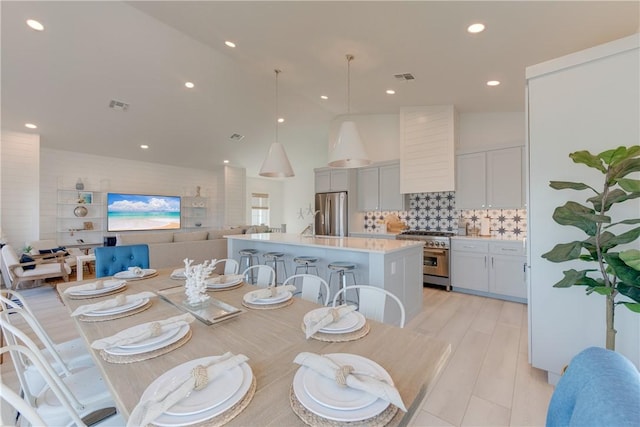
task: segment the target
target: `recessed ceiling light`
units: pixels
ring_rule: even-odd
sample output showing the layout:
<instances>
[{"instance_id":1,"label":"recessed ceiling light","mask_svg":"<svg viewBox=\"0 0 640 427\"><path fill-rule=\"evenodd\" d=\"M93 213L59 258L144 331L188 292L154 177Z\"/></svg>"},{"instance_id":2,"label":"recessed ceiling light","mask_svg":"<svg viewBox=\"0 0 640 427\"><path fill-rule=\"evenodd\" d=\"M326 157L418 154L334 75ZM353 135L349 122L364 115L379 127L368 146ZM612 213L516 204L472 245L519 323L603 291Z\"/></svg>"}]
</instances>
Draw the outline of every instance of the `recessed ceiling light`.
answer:
<instances>
[{"instance_id":1,"label":"recessed ceiling light","mask_svg":"<svg viewBox=\"0 0 640 427\"><path fill-rule=\"evenodd\" d=\"M149 148L149 146L145 144L141 144L143 145L140 145L140 148L145 150Z\"/></svg>"},{"instance_id":2,"label":"recessed ceiling light","mask_svg":"<svg viewBox=\"0 0 640 427\"><path fill-rule=\"evenodd\" d=\"M234 48L236 47L236 44L234 42L230 41L224 41L225 45L229 47Z\"/></svg>"},{"instance_id":3,"label":"recessed ceiling light","mask_svg":"<svg viewBox=\"0 0 640 427\"><path fill-rule=\"evenodd\" d=\"M329 97L325 95L321 95L320 98L324 100L327 100L328 98Z\"/></svg>"},{"instance_id":4,"label":"recessed ceiling light","mask_svg":"<svg viewBox=\"0 0 640 427\"><path fill-rule=\"evenodd\" d=\"M395 90L389 89L387 89L386 92L386 94L392 95L396 93Z\"/></svg>"},{"instance_id":5,"label":"recessed ceiling light","mask_svg":"<svg viewBox=\"0 0 640 427\"><path fill-rule=\"evenodd\" d=\"M468 32L474 34L484 31L485 27L485 25L481 23L473 23L475 24L470 25L467 29Z\"/></svg>"},{"instance_id":6,"label":"recessed ceiling light","mask_svg":"<svg viewBox=\"0 0 640 427\"><path fill-rule=\"evenodd\" d=\"M486 82L487 86L498 86L500 83L500 81L495 80L491 80Z\"/></svg>"},{"instance_id":7,"label":"recessed ceiling light","mask_svg":"<svg viewBox=\"0 0 640 427\"><path fill-rule=\"evenodd\" d=\"M286 120L283 118L279 118L277 119L278 123L282 123Z\"/></svg>"},{"instance_id":8,"label":"recessed ceiling light","mask_svg":"<svg viewBox=\"0 0 640 427\"><path fill-rule=\"evenodd\" d=\"M43 31L44 29L44 25L39 22L35 20L30 19L26 21L26 22L29 27L37 31Z\"/></svg>"},{"instance_id":9,"label":"recessed ceiling light","mask_svg":"<svg viewBox=\"0 0 640 427\"><path fill-rule=\"evenodd\" d=\"M190 82L186 82L185 85L185 87L190 88L190 89L195 87L194 83Z\"/></svg>"},{"instance_id":10,"label":"recessed ceiling light","mask_svg":"<svg viewBox=\"0 0 640 427\"><path fill-rule=\"evenodd\" d=\"M229 162L229 160L223 160L224 165L225 164L228 164Z\"/></svg>"},{"instance_id":11,"label":"recessed ceiling light","mask_svg":"<svg viewBox=\"0 0 640 427\"><path fill-rule=\"evenodd\" d=\"M37 125L31 123L27 123L26 122L25 127L31 129L36 129L37 127Z\"/></svg>"}]
</instances>

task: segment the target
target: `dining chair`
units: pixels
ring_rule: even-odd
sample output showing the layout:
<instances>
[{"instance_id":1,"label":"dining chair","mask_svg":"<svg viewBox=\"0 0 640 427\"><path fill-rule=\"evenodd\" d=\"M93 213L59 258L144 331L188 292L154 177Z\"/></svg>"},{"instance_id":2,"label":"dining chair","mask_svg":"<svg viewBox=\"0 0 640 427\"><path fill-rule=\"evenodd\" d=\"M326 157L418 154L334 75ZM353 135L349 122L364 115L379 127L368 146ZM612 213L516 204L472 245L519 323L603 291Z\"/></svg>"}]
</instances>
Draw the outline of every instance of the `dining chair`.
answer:
<instances>
[{"instance_id":1,"label":"dining chair","mask_svg":"<svg viewBox=\"0 0 640 427\"><path fill-rule=\"evenodd\" d=\"M113 401L110 396L103 398L91 390L96 388L95 380L92 384L89 378L60 379L45 362L31 349L22 345L10 345L0 348L0 354L9 353L12 358L19 355L39 370L46 382L46 386L38 395L35 401L31 402L26 395L19 401L15 399L17 395L7 384L1 383L2 395L17 412L34 426L76 426L85 427L90 425L103 427L116 426L123 426L127 423L117 412ZM14 425L25 425L21 422Z\"/></svg>"},{"instance_id":2,"label":"dining chair","mask_svg":"<svg viewBox=\"0 0 640 427\"><path fill-rule=\"evenodd\" d=\"M367 318L381 322L383 321L387 296L398 303L400 314L400 322L399 326L403 329L405 322L405 309L403 304L397 296L387 290L373 286L367 285L353 285L340 289L335 295L333 301L333 307L337 306L342 293L351 290L355 290L359 291L359 298L358 311Z\"/></svg>"},{"instance_id":3,"label":"dining chair","mask_svg":"<svg viewBox=\"0 0 640 427\"><path fill-rule=\"evenodd\" d=\"M325 306L329 304L330 294L329 286L327 282L319 276L308 274L296 274L298 275L293 275L287 278L283 284L283 286L289 284L295 284L297 279L302 279L301 291L293 295L299 294L302 299L316 303L320 302Z\"/></svg>"},{"instance_id":4,"label":"dining chair","mask_svg":"<svg viewBox=\"0 0 640 427\"><path fill-rule=\"evenodd\" d=\"M139 244L135 245L127 245L100 247L94 248L96 278L111 276L119 272L124 271L131 267L149 268L149 247L145 244Z\"/></svg>"},{"instance_id":5,"label":"dining chair","mask_svg":"<svg viewBox=\"0 0 640 427\"><path fill-rule=\"evenodd\" d=\"M214 265L216 265L224 263L224 269L222 273L221 274L227 275L238 274L239 269L239 265L238 261L235 260L230 258L225 258L227 259L220 259L215 262Z\"/></svg>"},{"instance_id":6,"label":"dining chair","mask_svg":"<svg viewBox=\"0 0 640 427\"><path fill-rule=\"evenodd\" d=\"M259 287L266 287L275 286L275 270L270 266L260 264L251 266L244 270L242 274L244 279L247 283L254 284ZM257 271L256 283L251 283L249 276L254 276Z\"/></svg>"},{"instance_id":7,"label":"dining chair","mask_svg":"<svg viewBox=\"0 0 640 427\"><path fill-rule=\"evenodd\" d=\"M15 412L5 410L0 411L0 421L2 426L6 426L19 425L16 422L19 413L19 416L27 420L28 423L33 426L45 426L46 424L35 410L6 384L4 384L0 381L1 386L0 389L0 399L8 404Z\"/></svg>"}]
</instances>

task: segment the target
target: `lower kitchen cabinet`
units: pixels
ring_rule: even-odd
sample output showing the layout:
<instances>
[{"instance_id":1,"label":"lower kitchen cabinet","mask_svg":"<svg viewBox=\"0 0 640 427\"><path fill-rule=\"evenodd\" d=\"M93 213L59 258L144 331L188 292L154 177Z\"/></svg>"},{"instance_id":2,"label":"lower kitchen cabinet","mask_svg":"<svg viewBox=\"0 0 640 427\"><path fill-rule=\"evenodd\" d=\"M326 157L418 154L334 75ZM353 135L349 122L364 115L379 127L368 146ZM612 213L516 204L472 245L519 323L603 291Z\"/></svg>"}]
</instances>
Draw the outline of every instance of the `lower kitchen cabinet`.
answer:
<instances>
[{"instance_id":1,"label":"lower kitchen cabinet","mask_svg":"<svg viewBox=\"0 0 640 427\"><path fill-rule=\"evenodd\" d=\"M526 302L527 298L526 283L526 257L524 245L518 241L485 241L470 239L457 239L453 238L451 244L451 278L453 290L520 302Z\"/></svg>"}]
</instances>

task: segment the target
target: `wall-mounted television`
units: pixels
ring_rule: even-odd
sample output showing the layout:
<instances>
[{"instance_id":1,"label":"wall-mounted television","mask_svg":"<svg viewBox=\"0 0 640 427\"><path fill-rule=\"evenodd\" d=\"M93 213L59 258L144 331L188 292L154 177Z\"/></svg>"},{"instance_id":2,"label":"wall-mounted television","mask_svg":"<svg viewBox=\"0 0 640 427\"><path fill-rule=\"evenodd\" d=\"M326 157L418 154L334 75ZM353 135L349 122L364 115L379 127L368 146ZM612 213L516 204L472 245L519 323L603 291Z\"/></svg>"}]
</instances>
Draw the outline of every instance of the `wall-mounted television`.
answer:
<instances>
[{"instance_id":1,"label":"wall-mounted television","mask_svg":"<svg viewBox=\"0 0 640 427\"><path fill-rule=\"evenodd\" d=\"M116 231L151 230L174 229L181 229L181 203L180 196L141 195L137 194L107 193L107 231Z\"/></svg>"}]
</instances>

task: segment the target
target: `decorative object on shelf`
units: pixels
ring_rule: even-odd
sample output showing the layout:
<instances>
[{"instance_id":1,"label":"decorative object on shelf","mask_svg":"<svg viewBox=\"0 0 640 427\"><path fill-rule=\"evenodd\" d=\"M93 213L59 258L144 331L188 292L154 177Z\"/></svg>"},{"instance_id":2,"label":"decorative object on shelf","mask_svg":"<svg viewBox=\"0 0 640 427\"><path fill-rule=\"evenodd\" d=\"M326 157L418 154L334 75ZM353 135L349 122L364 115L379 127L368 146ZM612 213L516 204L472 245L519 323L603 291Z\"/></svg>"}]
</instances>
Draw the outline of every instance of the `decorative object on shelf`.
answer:
<instances>
[{"instance_id":1,"label":"decorative object on shelf","mask_svg":"<svg viewBox=\"0 0 640 427\"><path fill-rule=\"evenodd\" d=\"M91 192L79 192L78 195L78 203L92 204L93 202L93 193Z\"/></svg>"},{"instance_id":2,"label":"decorative object on shelf","mask_svg":"<svg viewBox=\"0 0 640 427\"><path fill-rule=\"evenodd\" d=\"M201 306L211 298L207 294L207 289L206 280L215 269L215 265L216 260L205 261L201 264L192 266L193 261L186 258L184 259L186 280L185 285L185 294L187 298L184 303L194 307Z\"/></svg>"},{"instance_id":3,"label":"decorative object on shelf","mask_svg":"<svg viewBox=\"0 0 640 427\"><path fill-rule=\"evenodd\" d=\"M73 212L76 217L85 217L88 213L88 209L84 206L80 205L75 208Z\"/></svg>"},{"instance_id":4,"label":"decorative object on shelf","mask_svg":"<svg viewBox=\"0 0 640 427\"><path fill-rule=\"evenodd\" d=\"M369 159L361 139L355 122L351 120L346 120L341 123L337 138L329 143L329 159L328 166L342 168L356 168L366 166L372 163ZM350 54L346 54L347 64L347 115L350 115L350 63L355 57Z\"/></svg>"},{"instance_id":5,"label":"decorative object on shelf","mask_svg":"<svg viewBox=\"0 0 640 427\"><path fill-rule=\"evenodd\" d=\"M279 123L278 110L278 76L281 71L282 70L276 69L274 70L276 77L275 91L276 107L276 123L275 142L271 144L269 150L258 175L268 177L291 177L295 175L288 158L283 145L278 142L278 127Z\"/></svg>"},{"instance_id":6,"label":"decorative object on shelf","mask_svg":"<svg viewBox=\"0 0 640 427\"><path fill-rule=\"evenodd\" d=\"M606 349L615 350L616 331L614 325L615 305L622 304L635 313L640 313L640 251L636 249L629 249L618 252L610 251L617 246L631 244L640 238L640 227L628 228L628 226L640 223L640 219L635 215L627 219L616 217L608 212L616 205L630 201L635 204L640 194L640 181L627 176L640 171L640 145L627 147L621 146L595 155L585 150L572 153L568 156L576 163L582 164L600 171L604 176L602 193L589 185L580 182L550 181L550 187L557 190L592 190L596 195L586 199L592 208L570 200L555 209L553 216L554 221L561 225L573 226L583 231L588 237L584 240L558 244L550 251L541 256L547 260L556 263L579 260L591 262L595 264L590 268L579 271L570 269L563 272L564 277L553 286L559 288L565 288L573 286L585 286L587 294L595 293L606 296ZM612 228L623 225L621 234L613 235ZM629 299L616 301L619 294ZM612 217L617 219L612 223Z\"/></svg>"},{"instance_id":7,"label":"decorative object on shelf","mask_svg":"<svg viewBox=\"0 0 640 427\"><path fill-rule=\"evenodd\" d=\"M84 190L84 185L81 179L82 178L78 178L78 179L75 186L76 190Z\"/></svg>"},{"instance_id":8,"label":"decorative object on shelf","mask_svg":"<svg viewBox=\"0 0 640 427\"><path fill-rule=\"evenodd\" d=\"M87 222L83 222L84 230L92 230L94 229L93 224L93 222L89 221L85 221Z\"/></svg>"}]
</instances>

